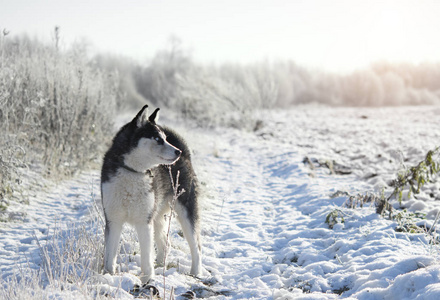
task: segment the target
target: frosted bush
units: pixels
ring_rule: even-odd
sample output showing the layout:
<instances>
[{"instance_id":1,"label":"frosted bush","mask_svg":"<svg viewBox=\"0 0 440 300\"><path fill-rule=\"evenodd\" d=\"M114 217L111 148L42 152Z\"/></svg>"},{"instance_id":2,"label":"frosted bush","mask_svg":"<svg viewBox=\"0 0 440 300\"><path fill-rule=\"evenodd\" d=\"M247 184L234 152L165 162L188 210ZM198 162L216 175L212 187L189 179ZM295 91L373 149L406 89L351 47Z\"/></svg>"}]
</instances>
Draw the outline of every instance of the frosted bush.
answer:
<instances>
[{"instance_id":1,"label":"frosted bush","mask_svg":"<svg viewBox=\"0 0 440 300\"><path fill-rule=\"evenodd\" d=\"M91 67L88 62L87 54L82 46L76 45L64 52L25 37L3 41L1 63L3 67L0 71L0 145L2 151L19 146L25 150L27 161L43 165L46 172L53 175L70 174L87 165L99 156L105 147L102 143L112 131L112 118L114 114L115 98L117 87L115 80L106 73Z\"/></svg>"},{"instance_id":2,"label":"frosted bush","mask_svg":"<svg viewBox=\"0 0 440 300\"><path fill-rule=\"evenodd\" d=\"M216 69L198 67L200 68L194 68L184 76L178 76L177 81L178 87L174 96L171 101L171 107L179 110L186 116L197 121L202 125L212 126L223 125L241 128L253 128L255 124L252 115L256 109L273 107L277 100L278 88L276 81L270 77L270 73L264 71L257 67L246 69L240 68L236 69L229 67Z\"/></svg>"},{"instance_id":3,"label":"frosted bush","mask_svg":"<svg viewBox=\"0 0 440 300\"><path fill-rule=\"evenodd\" d=\"M292 61L260 62L252 64L236 64L204 65L196 62L182 46L182 42L173 36L166 49L160 51L145 65L134 62L130 59L114 58L99 59L99 65L107 70L117 70L120 75L118 95L130 102L129 106L139 107L139 103L147 101L157 106L164 106L181 113L186 117L196 120L200 125L207 126L223 125L244 128L253 128L256 121L252 117L254 111L263 108L286 107L295 105L316 103L335 106L389 106L435 104L440 104L440 84L437 79L440 75L440 64L422 64L418 65L404 64L376 63L363 70L358 70L348 74L338 74L309 69L299 66Z\"/></svg>"}]
</instances>

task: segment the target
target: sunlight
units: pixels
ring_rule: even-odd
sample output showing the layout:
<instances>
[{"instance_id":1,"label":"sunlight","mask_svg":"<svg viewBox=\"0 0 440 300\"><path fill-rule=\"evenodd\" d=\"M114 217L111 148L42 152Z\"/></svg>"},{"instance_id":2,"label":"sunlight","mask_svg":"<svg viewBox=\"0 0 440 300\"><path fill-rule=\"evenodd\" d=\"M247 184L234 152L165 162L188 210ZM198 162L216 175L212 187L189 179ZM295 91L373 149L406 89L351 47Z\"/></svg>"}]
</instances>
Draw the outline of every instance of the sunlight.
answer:
<instances>
[{"instance_id":1,"label":"sunlight","mask_svg":"<svg viewBox=\"0 0 440 300\"><path fill-rule=\"evenodd\" d=\"M380 61L419 63L425 61L438 61L440 57L440 40L435 29L440 28L440 2L433 0L412 1L408 0L355 1L349 0L326 1L322 0L298 1L273 0L249 1L235 1L207 2L199 0L178 1L166 0L159 2L137 0L124 3L78 0L74 6L65 1L54 3L39 1L30 2L19 0L4 4L0 13L1 26L7 28L15 35L25 32L40 37L49 36L55 25L60 25L62 41L67 45L84 37L93 43L97 52L110 52L129 56L139 60L151 58L157 50L162 49L170 35L176 35L183 41L183 45L191 50L195 59L204 63L222 63L226 62L249 63L265 60L292 60L306 67L341 72L364 68L373 62ZM39 15L39 23L34 23L35 15Z\"/></svg>"}]
</instances>

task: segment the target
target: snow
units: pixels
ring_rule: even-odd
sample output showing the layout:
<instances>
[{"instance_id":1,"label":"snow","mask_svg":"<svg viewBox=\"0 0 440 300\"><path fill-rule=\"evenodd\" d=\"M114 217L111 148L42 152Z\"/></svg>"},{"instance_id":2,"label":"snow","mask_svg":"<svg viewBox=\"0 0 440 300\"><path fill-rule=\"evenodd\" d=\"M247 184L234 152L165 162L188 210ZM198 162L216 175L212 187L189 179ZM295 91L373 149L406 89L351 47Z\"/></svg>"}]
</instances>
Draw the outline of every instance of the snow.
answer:
<instances>
[{"instance_id":1,"label":"snow","mask_svg":"<svg viewBox=\"0 0 440 300\"><path fill-rule=\"evenodd\" d=\"M440 109L435 107L370 108L364 109L305 106L285 110L260 112L264 126L254 133L227 128L201 129L190 123L163 117L162 123L174 128L184 136L193 150L193 160L202 188L202 225L204 274L200 279L187 275L191 265L189 248L182 236L179 225L174 221L171 232L172 246L164 279L162 266L156 266L156 279L152 284L158 288L163 297L164 287L168 298L173 287L176 296L191 290L199 297L224 299L440 299L440 284L439 245L431 243L438 231L434 228L431 236L425 232L408 233L395 231L399 223L376 214L374 204L366 203L361 207L347 208L345 191L351 195L380 192L403 166L411 166L423 159L426 152L438 145L440 133ZM0 267L4 288L13 285L11 278L27 267L36 272L46 265L42 249L47 249L49 256L57 258L56 249L91 235L96 252L90 261L99 265L102 248L102 224L93 206L99 205L99 171L95 170L56 185L49 183L29 196L29 205L20 206L25 215L22 220L0 224ZM130 292L135 284L140 284L139 247L133 230L127 226L124 232L118 263L119 273L113 276L100 274L94 270L85 272L83 284L71 284L66 281L62 289L45 276L41 283L47 286L43 293L56 299L75 298L78 294L92 298L107 294L120 299L132 299ZM439 209L440 183L428 183L420 197L403 201L409 219L412 212L426 213L426 220L414 219L415 223L431 228ZM338 215L332 229L324 222L331 211L337 211ZM334 174L322 165L306 163L305 157L314 162L333 162ZM395 201L393 207L400 208Z\"/></svg>"}]
</instances>

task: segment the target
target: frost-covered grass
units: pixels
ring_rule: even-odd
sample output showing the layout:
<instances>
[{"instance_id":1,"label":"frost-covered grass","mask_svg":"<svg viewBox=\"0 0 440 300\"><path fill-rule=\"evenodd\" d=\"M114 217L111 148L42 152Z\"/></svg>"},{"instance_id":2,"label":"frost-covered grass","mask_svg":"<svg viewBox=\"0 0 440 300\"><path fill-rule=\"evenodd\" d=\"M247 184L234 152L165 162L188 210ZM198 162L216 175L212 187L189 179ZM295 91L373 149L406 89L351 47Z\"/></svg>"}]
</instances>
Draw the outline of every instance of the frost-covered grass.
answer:
<instances>
[{"instance_id":1,"label":"frost-covered grass","mask_svg":"<svg viewBox=\"0 0 440 300\"><path fill-rule=\"evenodd\" d=\"M108 140L113 133L113 119L116 101L117 83L113 75L102 71L91 65L86 49L80 44L74 45L67 49L60 49L54 45L47 45L37 40L26 37L11 37L3 33L0 38L0 198L1 221L9 220L8 206L13 202L21 200L16 194L26 188L21 186L23 175L30 170L53 179L75 174L81 169L89 167L100 158L107 145L101 141Z\"/></svg>"},{"instance_id":2,"label":"frost-covered grass","mask_svg":"<svg viewBox=\"0 0 440 300\"><path fill-rule=\"evenodd\" d=\"M113 132L112 121L115 103L115 94L116 86L110 86L114 83L107 78L109 74L104 73L90 66L86 50L79 45L74 46L70 49L63 51L28 38L22 37L4 41L2 45L3 49L0 78L0 100L2 149L14 149L14 145L19 145L26 151L29 161L40 161L48 171L56 174L71 173L97 157L101 143L96 143Z\"/></svg>"}]
</instances>

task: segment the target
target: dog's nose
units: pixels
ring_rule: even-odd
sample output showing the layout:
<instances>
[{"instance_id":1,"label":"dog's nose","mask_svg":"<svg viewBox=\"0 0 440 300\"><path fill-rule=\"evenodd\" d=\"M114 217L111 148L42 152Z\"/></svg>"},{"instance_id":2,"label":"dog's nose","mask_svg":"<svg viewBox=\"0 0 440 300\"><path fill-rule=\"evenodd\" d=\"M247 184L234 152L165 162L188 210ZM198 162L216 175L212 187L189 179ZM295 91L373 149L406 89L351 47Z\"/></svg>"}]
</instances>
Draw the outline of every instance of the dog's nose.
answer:
<instances>
[{"instance_id":1,"label":"dog's nose","mask_svg":"<svg viewBox=\"0 0 440 300\"><path fill-rule=\"evenodd\" d=\"M175 152L176 156L180 156L182 152L182 151L177 149L176 151L175 149Z\"/></svg>"}]
</instances>

